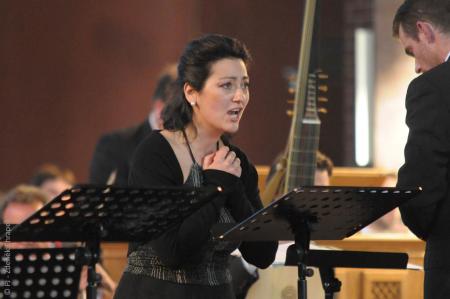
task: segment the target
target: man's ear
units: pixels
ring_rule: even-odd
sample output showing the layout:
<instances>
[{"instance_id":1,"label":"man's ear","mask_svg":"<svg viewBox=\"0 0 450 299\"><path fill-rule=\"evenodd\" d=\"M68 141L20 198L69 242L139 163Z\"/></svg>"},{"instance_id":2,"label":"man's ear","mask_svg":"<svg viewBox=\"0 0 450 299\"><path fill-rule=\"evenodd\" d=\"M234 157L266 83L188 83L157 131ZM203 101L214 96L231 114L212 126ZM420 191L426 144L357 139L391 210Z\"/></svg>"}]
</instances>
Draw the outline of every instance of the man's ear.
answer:
<instances>
[{"instance_id":1,"label":"man's ear","mask_svg":"<svg viewBox=\"0 0 450 299\"><path fill-rule=\"evenodd\" d=\"M152 110L156 111L159 114L163 109L165 105L166 104L162 101L163 100L157 99L153 101L152 106Z\"/></svg>"},{"instance_id":2,"label":"man's ear","mask_svg":"<svg viewBox=\"0 0 450 299\"><path fill-rule=\"evenodd\" d=\"M428 22L424 21L417 21L416 26L417 31L419 40L422 40L427 42L428 43L434 43L436 38L436 30L432 24Z\"/></svg>"},{"instance_id":3,"label":"man's ear","mask_svg":"<svg viewBox=\"0 0 450 299\"><path fill-rule=\"evenodd\" d=\"M185 83L183 89L183 90L185 97L191 105L196 103L197 93L197 92L192 86L187 83Z\"/></svg>"}]
</instances>

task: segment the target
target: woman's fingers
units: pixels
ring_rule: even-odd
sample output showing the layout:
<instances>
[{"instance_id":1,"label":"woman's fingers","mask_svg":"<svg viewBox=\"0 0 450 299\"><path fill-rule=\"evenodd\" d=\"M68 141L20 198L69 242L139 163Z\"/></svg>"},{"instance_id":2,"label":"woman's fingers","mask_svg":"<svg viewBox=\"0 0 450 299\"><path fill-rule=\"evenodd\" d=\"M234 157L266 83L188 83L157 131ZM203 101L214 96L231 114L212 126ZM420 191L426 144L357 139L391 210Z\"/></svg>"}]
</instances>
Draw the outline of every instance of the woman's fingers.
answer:
<instances>
[{"instance_id":1,"label":"woman's fingers","mask_svg":"<svg viewBox=\"0 0 450 299\"><path fill-rule=\"evenodd\" d=\"M215 153L210 153L212 154L206 155L203 159L203 167L204 169L209 168L209 167L213 162L215 157Z\"/></svg>"},{"instance_id":2,"label":"woman's fingers","mask_svg":"<svg viewBox=\"0 0 450 299\"><path fill-rule=\"evenodd\" d=\"M229 151L226 157L226 160L230 162L231 163L233 163L236 158L236 153L233 151Z\"/></svg>"},{"instance_id":3,"label":"woman's fingers","mask_svg":"<svg viewBox=\"0 0 450 299\"><path fill-rule=\"evenodd\" d=\"M240 177L242 170L240 164L240 160L234 151L230 151L229 147L223 146L219 150L212 154L206 155L203 159L203 169L215 169L224 171L234 175Z\"/></svg>"},{"instance_id":4,"label":"woman's fingers","mask_svg":"<svg viewBox=\"0 0 450 299\"><path fill-rule=\"evenodd\" d=\"M225 146L223 147L222 147L218 150L217 150L215 154L214 161L220 162L225 160L230 150L229 147Z\"/></svg>"}]
</instances>

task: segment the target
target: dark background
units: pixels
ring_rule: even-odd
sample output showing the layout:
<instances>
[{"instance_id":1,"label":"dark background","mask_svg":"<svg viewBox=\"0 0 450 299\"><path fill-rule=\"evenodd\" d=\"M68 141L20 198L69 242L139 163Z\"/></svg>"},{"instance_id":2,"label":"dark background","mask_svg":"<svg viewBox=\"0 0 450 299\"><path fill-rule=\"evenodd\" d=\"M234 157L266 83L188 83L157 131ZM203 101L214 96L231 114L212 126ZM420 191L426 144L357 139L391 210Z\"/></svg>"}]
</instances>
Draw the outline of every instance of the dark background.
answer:
<instances>
[{"instance_id":1,"label":"dark background","mask_svg":"<svg viewBox=\"0 0 450 299\"><path fill-rule=\"evenodd\" d=\"M290 125L286 110L290 108L286 101L290 98L282 71L287 67L297 67L301 34L303 1L241 0L216 1L198 0L81 1L77 0L2 0L0 5L0 189L5 190L21 182L26 182L38 166L46 162L51 162L73 170L81 183L87 179L90 160L98 137L105 132L139 123L147 117L151 96L160 70L169 63L176 61L187 41L204 33L220 33L236 37L246 43L254 57L250 71L251 83L251 100L234 142L243 149L254 163L268 165L285 146ZM321 48L318 53L321 68L329 74L328 114L322 116L320 148L334 160L336 165L353 166L353 30L355 26L371 26L371 1L360 0L342 1L332 0L321 3L319 32Z\"/></svg>"}]
</instances>

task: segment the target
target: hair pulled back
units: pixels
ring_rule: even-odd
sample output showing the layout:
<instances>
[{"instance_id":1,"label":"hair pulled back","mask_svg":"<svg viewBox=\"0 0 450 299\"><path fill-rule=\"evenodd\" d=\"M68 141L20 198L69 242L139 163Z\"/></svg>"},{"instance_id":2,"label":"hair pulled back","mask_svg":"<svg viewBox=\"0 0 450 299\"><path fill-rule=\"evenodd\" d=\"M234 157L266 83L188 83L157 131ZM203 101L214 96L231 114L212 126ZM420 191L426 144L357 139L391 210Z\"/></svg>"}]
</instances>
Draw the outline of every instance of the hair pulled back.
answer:
<instances>
[{"instance_id":1,"label":"hair pulled back","mask_svg":"<svg viewBox=\"0 0 450 299\"><path fill-rule=\"evenodd\" d=\"M247 66L251 59L249 52L245 45L237 39L217 34L209 34L191 41L186 47L178 62L178 74L171 99L167 104L162 113L163 125L165 129L173 131L180 130L186 127L192 120L193 109L185 97L184 92L184 86L186 83L193 87L196 91L201 91L210 74L212 64L220 59L229 58L234 58L241 59Z\"/></svg>"}]
</instances>

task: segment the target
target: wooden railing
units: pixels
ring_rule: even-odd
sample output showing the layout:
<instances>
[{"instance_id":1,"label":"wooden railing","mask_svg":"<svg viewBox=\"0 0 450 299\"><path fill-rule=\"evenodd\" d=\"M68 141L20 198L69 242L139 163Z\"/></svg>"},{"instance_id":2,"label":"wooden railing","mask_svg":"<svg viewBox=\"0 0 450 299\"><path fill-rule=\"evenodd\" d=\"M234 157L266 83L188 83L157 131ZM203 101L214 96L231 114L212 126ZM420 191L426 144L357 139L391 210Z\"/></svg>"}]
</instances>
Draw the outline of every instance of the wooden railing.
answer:
<instances>
[{"instance_id":1,"label":"wooden railing","mask_svg":"<svg viewBox=\"0 0 450 299\"><path fill-rule=\"evenodd\" d=\"M335 186L358 186L375 187L382 186L387 179L393 175L395 175L392 171L384 169L378 168L335 167L333 170L333 174L330 180L330 185ZM264 190L265 185L267 176L270 168L267 166L258 166L256 167L259 177L258 184L260 190Z\"/></svg>"}]
</instances>

